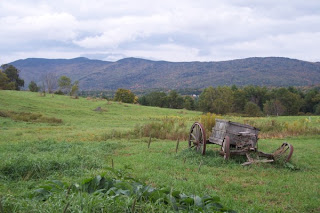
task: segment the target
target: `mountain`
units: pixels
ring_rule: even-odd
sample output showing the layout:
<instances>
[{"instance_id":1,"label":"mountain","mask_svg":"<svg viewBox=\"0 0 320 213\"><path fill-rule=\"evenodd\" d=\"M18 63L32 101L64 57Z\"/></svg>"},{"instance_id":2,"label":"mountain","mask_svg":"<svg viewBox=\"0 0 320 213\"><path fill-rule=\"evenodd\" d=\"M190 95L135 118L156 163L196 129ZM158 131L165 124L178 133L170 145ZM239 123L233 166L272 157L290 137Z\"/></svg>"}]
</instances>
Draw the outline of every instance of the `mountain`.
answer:
<instances>
[{"instance_id":1,"label":"mountain","mask_svg":"<svg viewBox=\"0 0 320 213\"><path fill-rule=\"evenodd\" d=\"M137 89L160 88L169 88L173 89L190 88L202 88L210 86L229 85L238 85L283 86L303 86L320 84L320 62L316 63L287 58L275 57L266 57L264 58L254 57L252 58L240 59L227 61L213 62L178 62L154 61L136 58L126 58L115 62L111 62L96 60L91 60L86 58L64 59L50 59L30 58L22 60L18 60L11 63L21 71L20 75L25 81L26 86L32 80L40 82L43 75L47 72L54 72L58 76L65 75L69 77L74 81L79 80L81 90L113 90L119 88Z\"/></svg>"}]
</instances>

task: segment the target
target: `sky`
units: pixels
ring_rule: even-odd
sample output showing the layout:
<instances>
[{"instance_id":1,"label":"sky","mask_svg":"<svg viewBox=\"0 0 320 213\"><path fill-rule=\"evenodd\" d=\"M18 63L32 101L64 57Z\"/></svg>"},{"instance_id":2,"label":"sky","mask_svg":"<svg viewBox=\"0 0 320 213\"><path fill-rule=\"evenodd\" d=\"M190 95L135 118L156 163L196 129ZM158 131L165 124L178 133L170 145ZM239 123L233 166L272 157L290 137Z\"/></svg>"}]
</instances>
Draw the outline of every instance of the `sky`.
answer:
<instances>
[{"instance_id":1,"label":"sky","mask_svg":"<svg viewBox=\"0 0 320 213\"><path fill-rule=\"evenodd\" d=\"M32 58L70 58L83 57L108 61L114 61L128 57L135 57L153 60L180 61L218 61L254 57L265 57L272 56L293 58L313 62L320 61L320 0L314 0L160 0L156 1L148 0L49 0L0 0L0 64L8 63L19 59Z\"/></svg>"}]
</instances>

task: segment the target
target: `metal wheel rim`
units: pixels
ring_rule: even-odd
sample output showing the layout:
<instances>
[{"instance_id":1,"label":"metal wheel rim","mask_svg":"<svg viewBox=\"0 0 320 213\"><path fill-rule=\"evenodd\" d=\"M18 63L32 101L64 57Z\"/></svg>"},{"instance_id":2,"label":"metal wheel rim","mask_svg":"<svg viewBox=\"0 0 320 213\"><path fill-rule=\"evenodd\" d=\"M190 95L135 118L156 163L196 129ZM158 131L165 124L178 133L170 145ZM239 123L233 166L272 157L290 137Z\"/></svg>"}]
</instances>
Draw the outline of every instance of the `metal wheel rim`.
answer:
<instances>
[{"instance_id":1,"label":"metal wheel rim","mask_svg":"<svg viewBox=\"0 0 320 213\"><path fill-rule=\"evenodd\" d=\"M284 159L284 162L288 162L291 159L294 149L292 145L288 143L283 143L279 149L275 151L275 153L274 157L278 159L280 158Z\"/></svg>"}]
</instances>

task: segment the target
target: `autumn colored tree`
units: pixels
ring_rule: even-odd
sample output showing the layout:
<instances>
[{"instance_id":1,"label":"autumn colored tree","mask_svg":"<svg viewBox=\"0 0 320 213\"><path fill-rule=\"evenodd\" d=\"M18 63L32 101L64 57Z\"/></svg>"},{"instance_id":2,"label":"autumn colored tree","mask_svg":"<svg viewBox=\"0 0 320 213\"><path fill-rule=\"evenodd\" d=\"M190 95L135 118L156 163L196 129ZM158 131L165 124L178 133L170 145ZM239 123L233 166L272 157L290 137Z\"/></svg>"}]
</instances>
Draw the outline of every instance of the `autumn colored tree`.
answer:
<instances>
[{"instance_id":1,"label":"autumn colored tree","mask_svg":"<svg viewBox=\"0 0 320 213\"><path fill-rule=\"evenodd\" d=\"M135 95L130 90L119 88L116 92L114 99L116 101L118 101L126 103L134 103Z\"/></svg>"}]
</instances>

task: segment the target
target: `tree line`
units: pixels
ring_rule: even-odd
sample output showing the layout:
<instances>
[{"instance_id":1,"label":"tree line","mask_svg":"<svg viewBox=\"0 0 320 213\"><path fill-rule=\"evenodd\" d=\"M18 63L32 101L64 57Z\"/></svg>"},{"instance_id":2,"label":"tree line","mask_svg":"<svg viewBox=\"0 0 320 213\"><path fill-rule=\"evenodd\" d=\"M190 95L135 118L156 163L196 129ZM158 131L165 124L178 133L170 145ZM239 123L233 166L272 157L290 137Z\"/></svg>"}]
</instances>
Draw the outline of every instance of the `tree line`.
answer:
<instances>
[{"instance_id":1,"label":"tree line","mask_svg":"<svg viewBox=\"0 0 320 213\"><path fill-rule=\"evenodd\" d=\"M39 86L35 81L31 81L28 86L29 90L32 92L41 92L44 96L46 92L50 93L61 94L66 94L77 97L79 89L79 81L72 82L70 78L66 76L62 76L58 79L55 73L47 72L49 73L44 73L41 77L41 81ZM24 80L20 78L19 73L21 72L17 68L12 65L6 64L0 66L0 90L19 90L24 87Z\"/></svg>"},{"instance_id":2,"label":"tree line","mask_svg":"<svg viewBox=\"0 0 320 213\"><path fill-rule=\"evenodd\" d=\"M212 87L205 88L199 96L181 96L176 91L172 91L167 94L163 92L154 92L141 96L138 100L139 104L149 106L154 106L178 109L198 110L204 112L209 112L219 114L228 114L232 113L250 116L283 115L320 114L320 87L315 87L306 91L293 87L270 88L257 86L246 86L240 88L234 85L230 87L226 86Z\"/></svg>"}]
</instances>

